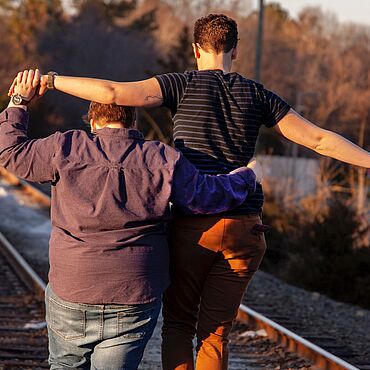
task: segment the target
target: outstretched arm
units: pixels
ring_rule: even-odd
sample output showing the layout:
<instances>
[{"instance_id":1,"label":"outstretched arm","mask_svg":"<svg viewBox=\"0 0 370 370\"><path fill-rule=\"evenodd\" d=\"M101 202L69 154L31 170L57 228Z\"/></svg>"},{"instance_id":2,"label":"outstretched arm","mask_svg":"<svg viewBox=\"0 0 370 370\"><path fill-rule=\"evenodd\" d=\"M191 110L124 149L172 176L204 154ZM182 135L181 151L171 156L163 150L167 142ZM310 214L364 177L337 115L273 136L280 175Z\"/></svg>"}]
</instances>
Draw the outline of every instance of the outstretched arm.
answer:
<instances>
[{"instance_id":1,"label":"outstretched arm","mask_svg":"<svg viewBox=\"0 0 370 370\"><path fill-rule=\"evenodd\" d=\"M106 80L88 78L57 76L54 78L55 89L80 98L104 104L113 104L138 107L156 107L161 105L163 100L161 90L158 82L154 77L146 80L133 82L117 82Z\"/></svg>"},{"instance_id":2,"label":"outstretched arm","mask_svg":"<svg viewBox=\"0 0 370 370\"><path fill-rule=\"evenodd\" d=\"M60 91L86 100L93 101L104 104L113 104L140 107L157 107L161 105L163 101L161 89L158 81L154 78L132 82L117 82L92 78L72 77L58 75L54 77L54 85L55 89ZM48 75L42 75L40 83L40 95L44 94L47 90ZM14 81L8 92L11 96L18 81L22 77L23 72L20 72Z\"/></svg>"},{"instance_id":3,"label":"outstretched arm","mask_svg":"<svg viewBox=\"0 0 370 370\"><path fill-rule=\"evenodd\" d=\"M331 131L320 128L304 118L292 109L275 125L275 129L286 138L296 143L304 146L322 155L331 157L347 163L367 168L370 168L370 153L364 150L343 137Z\"/></svg>"}]
</instances>

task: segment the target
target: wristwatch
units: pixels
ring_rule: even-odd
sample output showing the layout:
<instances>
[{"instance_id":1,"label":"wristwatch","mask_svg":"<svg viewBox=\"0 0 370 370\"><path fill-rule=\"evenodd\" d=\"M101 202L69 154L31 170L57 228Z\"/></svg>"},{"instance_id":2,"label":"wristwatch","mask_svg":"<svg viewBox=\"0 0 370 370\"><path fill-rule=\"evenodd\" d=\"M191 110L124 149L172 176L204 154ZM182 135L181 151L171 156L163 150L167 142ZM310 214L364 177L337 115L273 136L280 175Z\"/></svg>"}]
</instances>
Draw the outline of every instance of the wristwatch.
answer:
<instances>
[{"instance_id":1,"label":"wristwatch","mask_svg":"<svg viewBox=\"0 0 370 370\"><path fill-rule=\"evenodd\" d=\"M48 76L47 81L47 86L48 90L54 90L55 88L54 81L56 76L59 74L53 71L49 71L47 75Z\"/></svg>"},{"instance_id":2,"label":"wristwatch","mask_svg":"<svg viewBox=\"0 0 370 370\"><path fill-rule=\"evenodd\" d=\"M30 101L25 99L19 94L14 94L13 96L12 94L11 100L13 104L18 106L21 105L27 105L29 102Z\"/></svg>"}]
</instances>

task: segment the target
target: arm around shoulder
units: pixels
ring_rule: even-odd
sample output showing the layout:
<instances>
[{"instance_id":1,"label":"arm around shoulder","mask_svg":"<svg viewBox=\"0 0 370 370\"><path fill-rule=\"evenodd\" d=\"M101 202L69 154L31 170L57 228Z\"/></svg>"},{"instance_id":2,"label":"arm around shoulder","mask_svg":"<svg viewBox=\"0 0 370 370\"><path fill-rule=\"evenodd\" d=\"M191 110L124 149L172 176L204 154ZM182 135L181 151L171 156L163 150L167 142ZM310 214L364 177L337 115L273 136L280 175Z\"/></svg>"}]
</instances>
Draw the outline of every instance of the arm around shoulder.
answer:
<instances>
[{"instance_id":1,"label":"arm around shoulder","mask_svg":"<svg viewBox=\"0 0 370 370\"><path fill-rule=\"evenodd\" d=\"M248 194L255 190L256 182L256 177L253 171L247 167L243 167L234 171L233 174L214 176L200 173L187 159L181 155L176 165L173 180L171 197L171 201L185 213L202 214L211 214L223 212L241 205L245 200Z\"/></svg>"}]
</instances>

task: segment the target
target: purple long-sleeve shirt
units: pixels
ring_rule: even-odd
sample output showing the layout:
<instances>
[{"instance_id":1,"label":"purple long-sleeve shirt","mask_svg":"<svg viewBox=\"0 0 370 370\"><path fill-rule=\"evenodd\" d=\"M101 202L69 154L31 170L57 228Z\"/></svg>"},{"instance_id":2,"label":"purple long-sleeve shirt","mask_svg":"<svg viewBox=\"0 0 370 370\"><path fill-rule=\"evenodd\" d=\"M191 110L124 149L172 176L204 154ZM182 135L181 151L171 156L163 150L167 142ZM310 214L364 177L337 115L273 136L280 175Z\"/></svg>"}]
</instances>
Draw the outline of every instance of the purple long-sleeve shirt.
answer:
<instances>
[{"instance_id":1,"label":"purple long-sleeve shirt","mask_svg":"<svg viewBox=\"0 0 370 370\"><path fill-rule=\"evenodd\" d=\"M245 168L232 175L211 176L202 174L176 150L158 141L146 141L138 130L104 128L90 135L80 130L73 130L63 133L58 132L44 139L29 140L27 136L28 113L20 108L8 108L0 114L0 164L20 177L31 181L52 183L50 258L49 281L54 292L62 299L74 302L96 304L137 304L149 302L159 298L169 281L168 269L167 224L170 217L169 201L189 213L218 213L240 205L246 198L248 191L255 188L255 177L252 171Z\"/></svg>"}]
</instances>

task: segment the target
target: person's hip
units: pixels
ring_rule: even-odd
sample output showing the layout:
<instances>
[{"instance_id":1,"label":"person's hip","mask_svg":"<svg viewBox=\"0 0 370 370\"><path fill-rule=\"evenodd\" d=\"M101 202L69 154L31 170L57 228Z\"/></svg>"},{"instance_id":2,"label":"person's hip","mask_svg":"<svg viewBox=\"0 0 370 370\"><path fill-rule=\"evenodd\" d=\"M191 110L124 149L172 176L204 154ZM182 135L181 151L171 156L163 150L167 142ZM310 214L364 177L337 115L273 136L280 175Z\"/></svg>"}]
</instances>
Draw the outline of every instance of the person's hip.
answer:
<instances>
[{"instance_id":1,"label":"person's hip","mask_svg":"<svg viewBox=\"0 0 370 370\"><path fill-rule=\"evenodd\" d=\"M200 217L182 216L176 216L171 224L170 233L170 240L171 248L178 244L178 240L182 240L182 244L186 243L194 245L195 244L215 252L222 252L227 255L234 254L240 254L249 251L254 254L263 254L265 250L266 246L264 235L265 230L259 214L248 214L246 215L239 215L223 217L216 215Z\"/></svg>"},{"instance_id":2,"label":"person's hip","mask_svg":"<svg viewBox=\"0 0 370 370\"><path fill-rule=\"evenodd\" d=\"M66 301L57 296L53 291L49 283L45 292L46 317L48 329L55 333L59 338L65 341L75 341L80 342L79 338L85 342L92 342L95 340L112 338L123 334L140 336L146 333L139 331L145 327L140 328L135 323L142 321L149 321L152 316L156 319L160 311L161 303L161 299L148 303L131 305L125 304L111 304L107 305L97 304L88 304Z\"/></svg>"}]
</instances>

